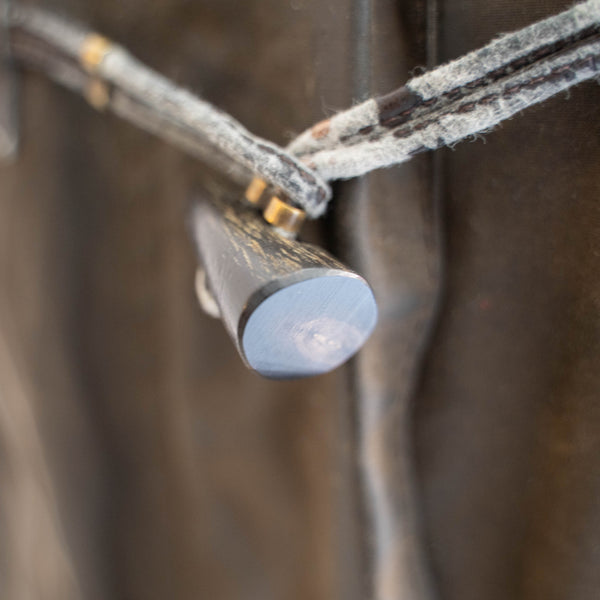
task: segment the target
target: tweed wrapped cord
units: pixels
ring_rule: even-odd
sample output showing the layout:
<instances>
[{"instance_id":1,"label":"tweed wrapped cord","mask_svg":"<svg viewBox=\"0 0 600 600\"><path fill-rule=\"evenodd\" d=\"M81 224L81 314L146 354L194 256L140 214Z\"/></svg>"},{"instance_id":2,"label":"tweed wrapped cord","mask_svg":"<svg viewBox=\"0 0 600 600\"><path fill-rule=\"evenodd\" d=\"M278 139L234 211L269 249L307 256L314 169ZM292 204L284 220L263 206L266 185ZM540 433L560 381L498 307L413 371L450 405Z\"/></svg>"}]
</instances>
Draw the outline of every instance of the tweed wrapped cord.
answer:
<instances>
[{"instance_id":1,"label":"tweed wrapped cord","mask_svg":"<svg viewBox=\"0 0 600 600\"><path fill-rule=\"evenodd\" d=\"M279 146L252 134L232 117L140 63L120 45L110 43L91 77L108 85L110 93L101 109L108 110L165 139L233 176L237 180L247 183L253 174L260 176L285 193L291 201L305 210L309 216L316 218L323 213L331 194L330 186L314 172ZM87 41L97 35L45 11L16 4L10 7L7 17L11 51L15 59L29 66L37 67L58 82L85 95L91 78L81 64L81 53Z\"/></svg>"},{"instance_id":2,"label":"tweed wrapped cord","mask_svg":"<svg viewBox=\"0 0 600 600\"><path fill-rule=\"evenodd\" d=\"M497 39L486 46L411 80L403 87L384 96L373 98L319 123L296 138L284 149L249 132L235 119L141 64L122 47L110 43L93 73L81 67L81 48L92 33L39 9L14 5L4 16L6 29L10 31L10 48L15 59L42 70L59 83L87 96L91 82L101 82L106 86L106 99L101 108L113 112L221 170L240 183L246 184L252 175L257 175L286 194L290 201L314 219L322 215L331 196L328 181L355 177L376 169L401 163L420 152L449 145L492 128L522 110L597 75L600 67L600 0L588 0L564 12Z\"/></svg>"},{"instance_id":3,"label":"tweed wrapped cord","mask_svg":"<svg viewBox=\"0 0 600 600\"><path fill-rule=\"evenodd\" d=\"M326 180L345 179L403 162L420 152L454 144L477 133L487 131L522 110L588 79L597 77L600 66L600 0L588 0L562 13L495 40L488 45L409 81L405 86L387 95L374 98L319 123L296 138L287 148Z\"/></svg>"}]
</instances>

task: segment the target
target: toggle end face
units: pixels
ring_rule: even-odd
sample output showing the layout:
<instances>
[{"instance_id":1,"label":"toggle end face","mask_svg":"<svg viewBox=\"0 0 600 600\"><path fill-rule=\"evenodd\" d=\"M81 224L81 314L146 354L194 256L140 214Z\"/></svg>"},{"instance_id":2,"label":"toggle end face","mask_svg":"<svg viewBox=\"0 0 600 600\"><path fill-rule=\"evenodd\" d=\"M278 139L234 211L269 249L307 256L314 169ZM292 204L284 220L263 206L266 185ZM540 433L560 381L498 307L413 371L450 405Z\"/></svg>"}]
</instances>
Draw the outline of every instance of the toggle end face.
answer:
<instances>
[{"instance_id":1,"label":"toggle end face","mask_svg":"<svg viewBox=\"0 0 600 600\"><path fill-rule=\"evenodd\" d=\"M372 332L377 320L377 306L372 292L366 281L354 273L341 270L316 268L303 270L268 284L250 299L240 321L239 337L242 354L250 367L268 378L285 379L312 376L328 372L345 362L359 350Z\"/></svg>"}]
</instances>

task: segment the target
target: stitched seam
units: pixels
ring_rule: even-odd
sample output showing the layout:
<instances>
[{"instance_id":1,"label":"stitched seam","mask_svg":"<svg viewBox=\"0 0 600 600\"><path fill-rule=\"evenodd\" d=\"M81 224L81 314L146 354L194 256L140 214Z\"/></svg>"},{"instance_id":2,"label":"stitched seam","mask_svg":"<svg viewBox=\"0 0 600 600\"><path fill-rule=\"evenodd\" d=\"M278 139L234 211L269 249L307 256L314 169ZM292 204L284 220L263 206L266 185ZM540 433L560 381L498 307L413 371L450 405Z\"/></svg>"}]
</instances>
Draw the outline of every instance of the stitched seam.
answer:
<instances>
[{"instance_id":1,"label":"stitched seam","mask_svg":"<svg viewBox=\"0 0 600 600\"><path fill-rule=\"evenodd\" d=\"M546 58L550 58L566 49L570 50L576 48L592 39L597 35L599 30L598 26L592 26L578 33L535 50L527 55L518 58L497 69L491 71L467 84L449 90L436 97L425 100L397 114L381 120L379 124L386 127L392 127L401 124L410 118L412 113L423 107L429 107L445 99L453 101L487 85L494 83L505 77L514 75L526 69L535 63ZM386 104L380 104L380 112L385 112Z\"/></svg>"},{"instance_id":2,"label":"stitched seam","mask_svg":"<svg viewBox=\"0 0 600 600\"><path fill-rule=\"evenodd\" d=\"M551 80L557 75L579 70L585 66L583 62L593 60L593 70L597 72L596 60L598 56L591 54L586 57L578 59L572 63L555 68L549 73L535 78L528 82L522 82L508 87L501 92L496 92L475 101L465 103L455 108L456 99L461 97L456 91L465 89L465 86L455 89L455 98L452 102L448 102L444 105L435 107L435 117L421 122L414 122L427 117L428 113L433 111L423 110L424 106L429 108L438 102L444 96L448 97L448 94L422 102L419 106L409 109L414 124L400 129L389 127L388 132L399 138L408 136L411 131L418 131L437 121L445 115L451 112L468 112L483 104L489 104L502 94L506 99L519 91L535 85L541 85ZM339 137L340 142L347 148L367 142L374 143L381 138L384 132L374 126L367 126L358 131L360 139L356 133ZM578 44L570 46L563 46L562 51L546 55L546 60L559 57L561 53L571 52L580 47L600 39L600 33L580 40ZM485 87L492 87L502 79L499 77L494 81L478 86L479 90ZM519 72L510 73L510 77L515 77L527 70L522 67ZM538 62L529 62L529 67L538 66L544 63ZM317 151L300 156L305 159L320 151ZM407 119L397 125L406 125ZM474 87L469 93L478 90ZM463 98L469 94L463 94ZM418 112L416 108L422 108ZM399 133L409 131L404 134Z\"/></svg>"}]
</instances>

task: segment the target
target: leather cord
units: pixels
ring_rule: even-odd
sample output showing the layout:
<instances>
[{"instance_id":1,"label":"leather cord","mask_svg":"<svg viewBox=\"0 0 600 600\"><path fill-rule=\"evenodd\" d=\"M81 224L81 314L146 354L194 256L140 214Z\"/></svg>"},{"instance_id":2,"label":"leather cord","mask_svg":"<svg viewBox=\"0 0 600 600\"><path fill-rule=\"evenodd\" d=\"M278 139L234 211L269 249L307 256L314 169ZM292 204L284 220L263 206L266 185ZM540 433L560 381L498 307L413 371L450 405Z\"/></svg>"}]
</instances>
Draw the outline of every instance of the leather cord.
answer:
<instances>
[{"instance_id":1,"label":"leather cord","mask_svg":"<svg viewBox=\"0 0 600 600\"><path fill-rule=\"evenodd\" d=\"M85 61L86 48L102 37L38 9L14 5L7 14L12 55L19 62L43 71L56 81L87 97L95 107L110 111L165 139L229 174L239 182L248 183L252 174L258 175L286 194L289 200L315 219L323 213L331 194L329 186L316 174L280 147L251 133L229 115L181 88L139 62L123 48L107 40L92 73Z\"/></svg>"},{"instance_id":2,"label":"leather cord","mask_svg":"<svg viewBox=\"0 0 600 600\"><path fill-rule=\"evenodd\" d=\"M14 5L5 17L10 33L10 48L16 60L46 72L51 78L86 96L94 107L113 112L222 170L241 183L248 183L252 172L284 192L291 202L315 219L324 213L332 193L326 181L356 177L372 170L404 162L420 152L452 144L487 131L513 115L583 81L596 77L600 69L600 0L588 0L560 14L499 38L482 48L415 78L389 94L371 99L315 125L293 141L285 150L252 134L231 117L141 64L120 46L107 42L95 49L101 53L92 69L85 62L86 43L105 39L40 10Z\"/></svg>"}]
</instances>

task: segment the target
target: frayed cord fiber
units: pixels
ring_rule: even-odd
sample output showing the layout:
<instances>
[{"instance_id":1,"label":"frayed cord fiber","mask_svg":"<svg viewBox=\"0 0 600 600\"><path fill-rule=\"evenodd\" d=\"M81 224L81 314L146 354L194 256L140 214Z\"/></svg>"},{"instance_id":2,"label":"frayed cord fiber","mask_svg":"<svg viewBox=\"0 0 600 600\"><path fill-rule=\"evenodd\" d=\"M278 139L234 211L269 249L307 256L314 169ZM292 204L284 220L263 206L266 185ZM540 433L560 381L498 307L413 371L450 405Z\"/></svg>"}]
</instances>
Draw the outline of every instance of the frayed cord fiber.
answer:
<instances>
[{"instance_id":1,"label":"frayed cord fiber","mask_svg":"<svg viewBox=\"0 0 600 600\"><path fill-rule=\"evenodd\" d=\"M560 13L512 33L502 35L484 47L412 79L403 87L383 96L370 99L319 123L303 133L288 145L287 150L302 160L326 180L353 178L376 169L404 162L420 152L454 144L477 133L490 130L503 121L523 110L579 83L598 76L598 41L600 34L600 0L588 0Z\"/></svg>"}]
</instances>

